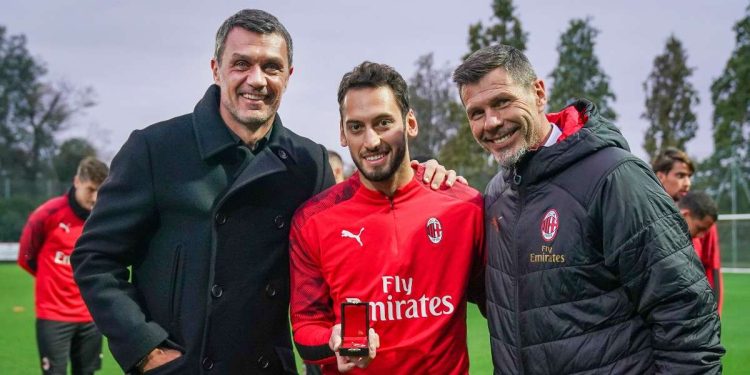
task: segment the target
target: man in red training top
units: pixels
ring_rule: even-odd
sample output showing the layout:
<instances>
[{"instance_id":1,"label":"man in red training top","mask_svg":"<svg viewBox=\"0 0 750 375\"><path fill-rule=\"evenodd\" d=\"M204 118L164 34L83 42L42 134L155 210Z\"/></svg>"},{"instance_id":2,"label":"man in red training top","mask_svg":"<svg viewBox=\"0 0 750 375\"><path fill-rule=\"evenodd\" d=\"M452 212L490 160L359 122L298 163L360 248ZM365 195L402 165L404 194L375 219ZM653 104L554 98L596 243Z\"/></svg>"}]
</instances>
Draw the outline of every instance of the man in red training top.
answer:
<instances>
[{"instance_id":1,"label":"man in red training top","mask_svg":"<svg viewBox=\"0 0 750 375\"><path fill-rule=\"evenodd\" d=\"M302 358L307 362L321 364L324 373L347 372L396 375L422 373L467 374L469 366L466 339L466 301L484 303L483 203L481 194L468 186L460 184L434 191L420 182L422 169L410 167L407 139L417 135L418 124L409 104L407 84L394 69L386 65L365 62L343 76L338 93L341 121L341 144L348 147L359 173L314 197L301 207L294 216L291 235L291 317L295 343ZM370 334L370 357L346 357L339 354L341 326L340 305L350 299L369 303L370 324L376 334Z\"/></svg>"},{"instance_id":2,"label":"man in red training top","mask_svg":"<svg viewBox=\"0 0 750 375\"><path fill-rule=\"evenodd\" d=\"M98 188L108 174L108 166L93 157L87 157L80 162L70 190L64 195L51 199L40 206L30 216L20 237L18 264L36 278L35 285L36 333L41 366L43 374L66 374L69 357L71 362L73 374L91 374L100 369L102 338L85 305L73 277L73 272L69 260L75 244L81 234L84 223L96 201Z\"/></svg>"},{"instance_id":3,"label":"man in red training top","mask_svg":"<svg viewBox=\"0 0 750 375\"><path fill-rule=\"evenodd\" d=\"M673 147L668 147L656 157L652 163L652 168L668 195L672 197L679 208L681 199L687 195L691 187L691 178L694 173L694 164L685 152ZM723 300L723 286L721 270L719 240L717 227L714 223L702 236L692 236L693 246L705 269L706 276L715 294L719 313L721 315Z\"/></svg>"}]
</instances>

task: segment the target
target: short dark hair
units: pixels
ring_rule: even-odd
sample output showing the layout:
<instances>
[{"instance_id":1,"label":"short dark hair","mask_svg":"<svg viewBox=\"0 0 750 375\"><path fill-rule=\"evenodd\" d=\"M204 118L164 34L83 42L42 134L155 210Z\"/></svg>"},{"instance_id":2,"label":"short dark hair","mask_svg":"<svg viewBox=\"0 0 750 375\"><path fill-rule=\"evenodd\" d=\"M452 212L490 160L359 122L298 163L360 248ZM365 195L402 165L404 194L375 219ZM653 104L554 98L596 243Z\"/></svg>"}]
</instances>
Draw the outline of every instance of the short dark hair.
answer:
<instances>
[{"instance_id":1,"label":"short dark hair","mask_svg":"<svg viewBox=\"0 0 750 375\"><path fill-rule=\"evenodd\" d=\"M338 99L340 114L343 114L343 101L347 93L350 89L361 88L370 88L389 87L393 93L403 117L405 117L410 109L410 103L407 83L399 73L389 65L376 63L365 61L343 76L338 91Z\"/></svg>"},{"instance_id":2,"label":"short dark hair","mask_svg":"<svg viewBox=\"0 0 750 375\"><path fill-rule=\"evenodd\" d=\"M504 69L510 76L514 83L524 86L530 87L537 77L531 64L523 52L511 46L499 44L482 48L473 53L460 65L456 69L453 74L453 80L458 86L459 93L464 85L477 83L485 76L492 71L498 68Z\"/></svg>"},{"instance_id":3,"label":"short dark hair","mask_svg":"<svg viewBox=\"0 0 750 375\"><path fill-rule=\"evenodd\" d=\"M685 209L690 211L690 215L699 220L701 220L707 216L711 217L715 222L718 217L718 208L715 201L703 191L690 191L677 202L678 208Z\"/></svg>"},{"instance_id":4,"label":"short dark hair","mask_svg":"<svg viewBox=\"0 0 750 375\"><path fill-rule=\"evenodd\" d=\"M694 165L692 161L685 152L674 147L668 147L654 158L652 162L652 169L654 173L661 172L666 174L670 172L676 162L681 162L686 164L691 174L694 173Z\"/></svg>"},{"instance_id":5,"label":"short dark hair","mask_svg":"<svg viewBox=\"0 0 750 375\"><path fill-rule=\"evenodd\" d=\"M77 170L76 176L82 181L90 181L96 184L101 184L105 180L109 173L109 169L106 164L94 157L89 156L80 161Z\"/></svg>"},{"instance_id":6,"label":"short dark hair","mask_svg":"<svg viewBox=\"0 0 750 375\"><path fill-rule=\"evenodd\" d=\"M289 66L292 66L293 48L292 39L289 33L282 23L274 16L264 11L255 9L245 9L238 12L225 20L216 33L215 48L214 58L220 63L223 52L225 48L225 44L228 33L235 27L240 27L248 31L263 34L278 34L282 36L286 43Z\"/></svg>"}]
</instances>

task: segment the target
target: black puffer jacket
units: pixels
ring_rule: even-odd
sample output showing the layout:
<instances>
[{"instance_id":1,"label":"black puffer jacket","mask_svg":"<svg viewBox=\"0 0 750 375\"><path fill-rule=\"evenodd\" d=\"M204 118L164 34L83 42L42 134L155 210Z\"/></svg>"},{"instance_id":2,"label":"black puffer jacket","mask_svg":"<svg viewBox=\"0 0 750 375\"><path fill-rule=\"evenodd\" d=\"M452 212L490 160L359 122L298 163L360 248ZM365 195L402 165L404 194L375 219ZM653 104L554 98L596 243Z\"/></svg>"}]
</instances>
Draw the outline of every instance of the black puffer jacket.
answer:
<instances>
[{"instance_id":1,"label":"black puffer jacket","mask_svg":"<svg viewBox=\"0 0 750 375\"><path fill-rule=\"evenodd\" d=\"M714 298L688 237L686 224L647 165L629 153L626 141L613 125L599 116L593 104L581 101L549 117L562 128L564 138L555 145L527 154L513 169L500 172L488 187L486 202L488 261L488 315L495 374L712 374L721 372L720 357L724 352L719 339L720 325Z\"/></svg>"}]
</instances>

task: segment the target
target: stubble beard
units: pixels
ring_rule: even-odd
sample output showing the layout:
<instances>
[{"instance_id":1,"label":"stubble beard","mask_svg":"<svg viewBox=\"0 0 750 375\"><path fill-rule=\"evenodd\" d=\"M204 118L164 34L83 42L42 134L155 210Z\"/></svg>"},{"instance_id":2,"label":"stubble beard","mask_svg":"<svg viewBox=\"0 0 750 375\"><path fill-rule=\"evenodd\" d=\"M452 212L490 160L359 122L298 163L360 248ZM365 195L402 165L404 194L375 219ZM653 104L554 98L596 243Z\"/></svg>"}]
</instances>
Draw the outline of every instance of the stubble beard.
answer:
<instances>
[{"instance_id":1,"label":"stubble beard","mask_svg":"<svg viewBox=\"0 0 750 375\"><path fill-rule=\"evenodd\" d=\"M353 157L352 158L359 172L368 180L372 182L380 182L388 180L392 178L398 170L405 157L406 150L405 143L403 147L399 147L395 149L395 153L386 167L380 170L376 170L369 172L363 168L361 160ZM388 146L386 151L393 151L392 147Z\"/></svg>"}]
</instances>

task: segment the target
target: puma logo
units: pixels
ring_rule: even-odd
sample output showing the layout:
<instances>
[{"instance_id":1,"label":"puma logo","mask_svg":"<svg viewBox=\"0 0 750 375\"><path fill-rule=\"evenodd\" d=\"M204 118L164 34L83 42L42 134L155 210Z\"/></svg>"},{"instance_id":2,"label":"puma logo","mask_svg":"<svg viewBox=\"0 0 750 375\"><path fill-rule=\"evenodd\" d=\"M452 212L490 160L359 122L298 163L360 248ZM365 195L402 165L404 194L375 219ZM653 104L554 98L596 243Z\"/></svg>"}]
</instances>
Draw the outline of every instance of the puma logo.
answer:
<instances>
[{"instance_id":1,"label":"puma logo","mask_svg":"<svg viewBox=\"0 0 750 375\"><path fill-rule=\"evenodd\" d=\"M360 238L361 235L364 230L364 227L362 227L359 232L359 233L355 235L351 232L347 230L342 230L341 233L341 237L344 238L351 238L356 240L360 245L360 246L364 246Z\"/></svg>"},{"instance_id":2,"label":"puma logo","mask_svg":"<svg viewBox=\"0 0 750 375\"><path fill-rule=\"evenodd\" d=\"M68 224L61 222L59 224L59 228L63 229L66 233L70 233L70 228L69 224Z\"/></svg>"}]
</instances>

